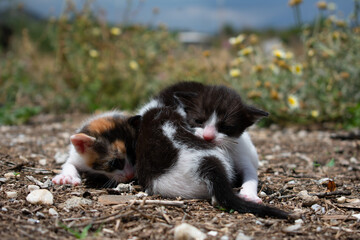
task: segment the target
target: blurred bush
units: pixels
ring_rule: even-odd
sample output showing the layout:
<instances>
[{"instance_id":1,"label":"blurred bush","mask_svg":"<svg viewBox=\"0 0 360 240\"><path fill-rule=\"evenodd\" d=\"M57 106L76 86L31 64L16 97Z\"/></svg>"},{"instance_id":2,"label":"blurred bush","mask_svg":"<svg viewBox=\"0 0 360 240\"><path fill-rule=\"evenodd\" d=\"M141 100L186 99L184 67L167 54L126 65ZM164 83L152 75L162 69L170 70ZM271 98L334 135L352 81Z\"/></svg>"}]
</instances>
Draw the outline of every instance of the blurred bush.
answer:
<instances>
[{"instance_id":1,"label":"blurred bush","mask_svg":"<svg viewBox=\"0 0 360 240\"><path fill-rule=\"evenodd\" d=\"M19 21L15 21L17 26L10 50L1 52L0 65L0 124L24 123L31 116L40 112L90 112L118 108L132 111L163 87L181 80L192 80L208 83L224 84L234 88L248 101L270 112L272 116L261 123L267 125L272 123L283 124L306 124L330 122L337 123L339 127L349 127L358 126L360 113L360 83L359 78L360 52L360 27L352 20L339 19L335 16L333 6L318 4L320 13L317 20L308 26L301 25L300 11L294 11L298 25L295 32L301 32L301 42L294 47L283 44L269 51L264 51L262 36L249 33L230 38L231 48L213 47L205 49L194 46L184 46L179 43L175 33L170 32L163 26L152 28L136 25L111 25L104 21L102 15L90 10L91 6L86 3L82 9L76 9L70 1L60 19L49 19L46 23L26 25L19 26ZM290 7L299 8L302 1L291 1Z\"/></svg>"}]
</instances>

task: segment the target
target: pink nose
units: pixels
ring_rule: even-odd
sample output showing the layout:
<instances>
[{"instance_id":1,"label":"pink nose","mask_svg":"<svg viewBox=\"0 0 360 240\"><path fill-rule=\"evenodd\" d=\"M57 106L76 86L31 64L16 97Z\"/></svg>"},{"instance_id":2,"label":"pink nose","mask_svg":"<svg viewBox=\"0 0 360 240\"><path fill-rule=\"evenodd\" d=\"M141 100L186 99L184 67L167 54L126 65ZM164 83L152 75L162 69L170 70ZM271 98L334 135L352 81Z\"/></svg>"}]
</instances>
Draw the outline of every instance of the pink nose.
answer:
<instances>
[{"instance_id":1,"label":"pink nose","mask_svg":"<svg viewBox=\"0 0 360 240\"><path fill-rule=\"evenodd\" d=\"M203 136L204 140L209 141L209 142L215 139L215 137L216 131L214 126L206 126L204 129Z\"/></svg>"}]
</instances>

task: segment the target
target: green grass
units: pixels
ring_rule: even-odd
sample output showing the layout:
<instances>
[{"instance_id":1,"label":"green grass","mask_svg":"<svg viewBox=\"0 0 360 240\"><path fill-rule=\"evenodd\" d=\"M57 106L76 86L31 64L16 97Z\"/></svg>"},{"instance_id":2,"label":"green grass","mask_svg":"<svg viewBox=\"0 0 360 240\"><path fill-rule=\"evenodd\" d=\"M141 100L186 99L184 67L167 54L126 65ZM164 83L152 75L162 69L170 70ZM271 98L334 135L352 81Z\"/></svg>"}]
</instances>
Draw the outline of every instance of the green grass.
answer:
<instances>
[{"instance_id":1,"label":"green grass","mask_svg":"<svg viewBox=\"0 0 360 240\"><path fill-rule=\"evenodd\" d=\"M16 28L10 52L0 54L0 124L21 124L27 122L30 117L39 113L88 112L118 108L132 111L164 87L181 80L192 80L212 84L224 84L237 90L246 101L271 113L270 117L261 121L259 125L268 126L273 123L284 125L298 124L302 125L330 123L339 128L352 128L360 125L360 67L360 27L355 25L351 18L335 18L331 10L322 10L321 15L313 24L299 26L279 33L273 32L258 34L247 30L238 39L231 49L222 48L220 43L228 40L220 37L214 40L217 44L205 50L194 46L186 47L177 42L176 33L168 31L164 26L149 28L143 26L111 25L104 22L87 6L82 9L76 9L71 3L66 9L61 18L46 21L28 20L26 14L20 15L21 20L16 21L16 15L11 15L6 20ZM267 36L277 36L284 41L273 53L265 53L260 44ZM298 39L297 44L292 44L290 39Z\"/></svg>"}]
</instances>

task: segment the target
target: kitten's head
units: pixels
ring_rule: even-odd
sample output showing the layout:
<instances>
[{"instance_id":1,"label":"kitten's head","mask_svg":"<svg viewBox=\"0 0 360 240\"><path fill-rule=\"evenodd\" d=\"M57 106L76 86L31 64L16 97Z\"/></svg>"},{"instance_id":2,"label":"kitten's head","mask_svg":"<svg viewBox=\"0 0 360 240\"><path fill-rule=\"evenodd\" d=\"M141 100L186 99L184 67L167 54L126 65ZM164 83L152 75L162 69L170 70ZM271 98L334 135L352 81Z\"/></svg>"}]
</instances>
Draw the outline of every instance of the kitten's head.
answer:
<instances>
[{"instance_id":1,"label":"kitten's head","mask_svg":"<svg viewBox=\"0 0 360 240\"><path fill-rule=\"evenodd\" d=\"M195 129L197 135L205 139L205 140L221 144L230 138L238 138L249 126L253 125L256 121L265 116L269 116L267 112L261 110L243 103L240 96L235 91L224 86L207 86L203 92L194 94L178 92L175 96L185 109L187 121L191 127Z\"/></svg>"},{"instance_id":2,"label":"kitten's head","mask_svg":"<svg viewBox=\"0 0 360 240\"><path fill-rule=\"evenodd\" d=\"M134 150L135 142L135 132L129 125L126 118L121 115L113 115L109 116L99 117L88 122L84 127L80 129L79 133L72 135L70 139L73 146L78 155L83 159L84 166L89 176L102 175L112 183L128 182L133 179L135 172L134 168L135 162Z\"/></svg>"}]
</instances>

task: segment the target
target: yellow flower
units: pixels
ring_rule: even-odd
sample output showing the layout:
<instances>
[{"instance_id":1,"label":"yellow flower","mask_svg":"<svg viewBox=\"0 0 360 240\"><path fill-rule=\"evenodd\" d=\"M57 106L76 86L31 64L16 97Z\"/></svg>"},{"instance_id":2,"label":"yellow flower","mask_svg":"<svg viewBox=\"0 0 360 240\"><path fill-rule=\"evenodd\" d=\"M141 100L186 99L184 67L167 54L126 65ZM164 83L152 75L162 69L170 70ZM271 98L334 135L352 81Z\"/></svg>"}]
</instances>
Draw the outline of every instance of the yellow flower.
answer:
<instances>
[{"instance_id":1,"label":"yellow flower","mask_svg":"<svg viewBox=\"0 0 360 240\"><path fill-rule=\"evenodd\" d=\"M291 67L291 72L296 75L302 75L302 70L303 68L301 64L297 64Z\"/></svg>"},{"instance_id":2,"label":"yellow flower","mask_svg":"<svg viewBox=\"0 0 360 240\"><path fill-rule=\"evenodd\" d=\"M252 52L253 54L253 50L254 51L252 47L247 47L239 51L239 54L243 56L247 56L251 54Z\"/></svg>"},{"instance_id":3,"label":"yellow flower","mask_svg":"<svg viewBox=\"0 0 360 240\"><path fill-rule=\"evenodd\" d=\"M279 93L275 90L271 90L270 94L271 98L275 100L279 100L280 98Z\"/></svg>"},{"instance_id":4,"label":"yellow flower","mask_svg":"<svg viewBox=\"0 0 360 240\"><path fill-rule=\"evenodd\" d=\"M259 39L257 35L253 34L252 33L249 37L249 41L251 45L256 45L259 41Z\"/></svg>"},{"instance_id":5,"label":"yellow flower","mask_svg":"<svg viewBox=\"0 0 360 240\"><path fill-rule=\"evenodd\" d=\"M242 74L241 73L240 69L236 68L232 68L234 69L231 69L229 73L231 77L236 78L234 77L238 77Z\"/></svg>"},{"instance_id":6,"label":"yellow flower","mask_svg":"<svg viewBox=\"0 0 360 240\"><path fill-rule=\"evenodd\" d=\"M261 65L256 65L252 67L252 70L257 73L259 73L263 71L264 67Z\"/></svg>"},{"instance_id":7,"label":"yellow flower","mask_svg":"<svg viewBox=\"0 0 360 240\"><path fill-rule=\"evenodd\" d=\"M294 55L292 52L288 51L285 53L285 59L291 59L295 56Z\"/></svg>"},{"instance_id":8,"label":"yellow flower","mask_svg":"<svg viewBox=\"0 0 360 240\"><path fill-rule=\"evenodd\" d=\"M287 99L289 107L291 108L289 109L295 109L299 108L299 102L297 97L293 95L289 95Z\"/></svg>"},{"instance_id":9,"label":"yellow flower","mask_svg":"<svg viewBox=\"0 0 360 240\"><path fill-rule=\"evenodd\" d=\"M247 96L248 96L248 98L252 99L256 98L260 98L262 96L261 92L257 91L250 91Z\"/></svg>"},{"instance_id":10,"label":"yellow flower","mask_svg":"<svg viewBox=\"0 0 360 240\"><path fill-rule=\"evenodd\" d=\"M245 59L241 57L237 57L239 58L234 58L236 59L232 60L231 65L233 66L237 66L244 62L245 60Z\"/></svg>"},{"instance_id":11,"label":"yellow flower","mask_svg":"<svg viewBox=\"0 0 360 240\"><path fill-rule=\"evenodd\" d=\"M298 5L302 3L302 0L291 0L288 2L289 6L293 6Z\"/></svg>"},{"instance_id":12,"label":"yellow flower","mask_svg":"<svg viewBox=\"0 0 360 240\"><path fill-rule=\"evenodd\" d=\"M241 43L245 40L245 35L243 34L238 35L237 37L233 37L229 39L229 43L232 45L237 45Z\"/></svg>"},{"instance_id":13,"label":"yellow flower","mask_svg":"<svg viewBox=\"0 0 360 240\"><path fill-rule=\"evenodd\" d=\"M133 60L129 62L129 66L132 70L137 71L139 68L139 66L137 62Z\"/></svg>"},{"instance_id":14,"label":"yellow flower","mask_svg":"<svg viewBox=\"0 0 360 240\"><path fill-rule=\"evenodd\" d=\"M324 1L321 1L317 2L317 7L322 10L326 9L327 7L327 3Z\"/></svg>"},{"instance_id":15,"label":"yellow flower","mask_svg":"<svg viewBox=\"0 0 360 240\"><path fill-rule=\"evenodd\" d=\"M202 55L205 57L209 57L210 55L210 51L208 50L206 50L202 52Z\"/></svg>"},{"instance_id":16,"label":"yellow flower","mask_svg":"<svg viewBox=\"0 0 360 240\"><path fill-rule=\"evenodd\" d=\"M309 49L307 54L308 54L309 57L313 57L315 55L315 51L313 49Z\"/></svg>"},{"instance_id":17,"label":"yellow flower","mask_svg":"<svg viewBox=\"0 0 360 240\"><path fill-rule=\"evenodd\" d=\"M115 36L117 36L121 34L122 32L120 28L116 27L112 27L110 30L110 33Z\"/></svg>"},{"instance_id":18,"label":"yellow flower","mask_svg":"<svg viewBox=\"0 0 360 240\"><path fill-rule=\"evenodd\" d=\"M275 49L273 52L273 56L275 56L277 58L281 59L285 58L285 52L283 50L279 49Z\"/></svg>"},{"instance_id":19,"label":"yellow flower","mask_svg":"<svg viewBox=\"0 0 360 240\"><path fill-rule=\"evenodd\" d=\"M344 72L340 72L340 77L343 79L347 79L351 76L350 75L348 72L342 71Z\"/></svg>"},{"instance_id":20,"label":"yellow flower","mask_svg":"<svg viewBox=\"0 0 360 240\"><path fill-rule=\"evenodd\" d=\"M311 111L311 115L313 118L317 118L319 115L319 111L317 110L313 110Z\"/></svg>"},{"instance_id":21,"label":"yellow flower","mask_svg":"<svg viewBox=\"0 0 360 240\"><path fill-rule=\"evenodd\" d=\"M89 54L91 56L89 57L96 58L99 56L99 52L97 50L93 49L89 50Z\"/></svg>"},{"instance_id":22,"label":"yellow flower","mask_svg":"<svg viewBox=\"0 0 360 240\"><path fill-rule=\"evenodd\" d=\"M274 64L271 63L268 67L269 67L269 68L273 73L277 75L278 74L280 73L280 69Z\"/></svg>"},{"instance_id":23,"label":"yellow flower","mask_svg":"<svg viewBox=\"0 0 360 240\"><path fill-rule=\"evenodd\" d=\"M267 81L264 83L264 85L266 88L270 88L271 86L271 82Z\"/></svg>"}]
</instances>

